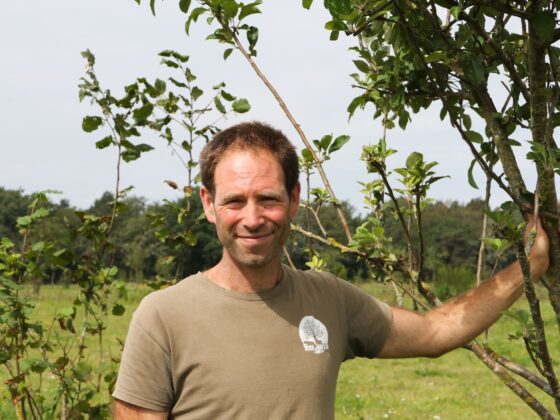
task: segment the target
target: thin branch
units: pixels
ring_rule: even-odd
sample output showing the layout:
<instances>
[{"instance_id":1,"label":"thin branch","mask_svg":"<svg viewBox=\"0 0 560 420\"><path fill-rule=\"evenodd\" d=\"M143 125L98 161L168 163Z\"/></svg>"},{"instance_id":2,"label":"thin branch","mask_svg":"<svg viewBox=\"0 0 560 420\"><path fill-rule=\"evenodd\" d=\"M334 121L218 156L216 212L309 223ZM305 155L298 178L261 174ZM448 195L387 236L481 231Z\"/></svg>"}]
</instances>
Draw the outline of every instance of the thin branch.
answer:
<instances>
[{"instance_id":1,"label":"thin branch","mask_svg":"<svg viewBox=\"0 0 560 420\"><path fill-rule=\"evenodd\" d=\"M458 131L482 169L486 173L493 178L495 182L503 189L521 209L525 207L521 202L516 194L514 194L508 186L506 186L499 176L490 169L472 142L468 138L460 123L452 113L452 109L445 98L445 96L433 77L432 70L424 58L422 51L409 27L405 23L404 25L405 20L402 12L394 0L392 1L400 17L404 29L408 34L413 44L419 58L428 75L428 78L434 90L442 102L443 106L448 112L452 126Z\"/></svg>"},{"instance_id":2,"label":"thin branch","mask_svg":"<svg viewBox=\"0 0 560 420\"><path fill-rule=\"evenodd\" d=\"M560 412L560 384L554 370L554 366L548 348L544 325L540 309L540 304L531 278L530 269L530 263L526 254L525 245L521 242L518 244L517 257L523 272L525 289L525 294L529 303L530 310L535 329L536 339L537 355L542 367L543 373L551 387L556 405Z\"/></svg>"},{"instance_id":3,"label":"thin branch","mask_svg":"<svg viewBox=\"0 0 560 420\"><path fill-rule=\"evenodd\" d=\"M310 151L320 176L335 206L339 218L348 241L352 241L352 235L346 217L334 192L323 168L321 162L300 126L291 113L282 98L260 69L253 58L247 51L239 39L237 35L219 15L214 15L224 30L228 32L233 40L237 48L249 63L255 72L272 94L287 117L297 132L306 147Z\"/></svg>"},{"instance_id":4,"label":"thin branch","mask_svg":"<svg viewBox=\"0 0 560 420\"><path fill-rule=\"evenodd\" d=\"M430 310L430 306L429 306L425 303L417 296L410 290L404 286L399 282L392 277L391 278L391 282L396 285L401 290L412 299L414 303L420 306L425 310Z\"/></svg>"},{"instance_id":5,"label":"thin branch","mask_svg":"<svg viewBox=\"0 0 560 420\"><path fill-rule=\"evenodd\" d=\"M308 231L304 229L300 226L292 223L291 226L291 230L300 233L305 236L309 238L313 239L326 245L328 245L337 249L343 253L351 253L359 256L366 259L371 260L366 253L342 244L337 241L332 237L324 238L320 236Z\"/></svg>"},{"instance_id":6,"label":"thin branch","mask_svg":"<svg viewBox=\"0 0 560 420\"><path fill-rule=\"evenodd\" d=\"M284 255L287 261L291 268L296 269L296 268L286 247L285 245L283 248Z\"/></svg>"},{"instance_id":7,"label":"thin branch","mask_svg":"<svg viewBox=\"0 0 560 420\"><path fill-rule=\"evenodd\" d=\"M518 382L499 364L493 359L489 353L484 350L478 343L474 342L467 346L492 372L498 376L503 383L507 386L533 410L542 418L552 420L556 418L535 398L535 397Z\"/></svg>"},{"instance_id":8,"label":"thin branch","mask_svg":"<svg viewBox=\"0 0 560 420\"><path fill-rule=\"evenodd\" d=\"M534 373L512 361L502 355L497 354L495 351L488 347L484 347L485 351L498 363L510 371L520 376L534 385L552 397L554 396L551 389L550 385L540 377Z\"/></svg>"},{"instance_id":9,"label":"thin branch","mask_svg":"<svg viewBox=\"0 0 560 420\"><path fill-rule=\"evenodd\" d=\"M393 203L395 210L406 238L409 245L412 246L412 240L409 229L403 215L393 190L390 184L386 173L382 165L373 164L379 173L385 186L387 190L386 194L388 195ZM413 252L414 264L416 266L416 257Z\"/></svg>"},{"instance_id":10,"label":"thin branch","mask_svg":"<svg viewBox=\"0 0 560 420\"><path fill-rule=\"evenodd\" d=\"M480 36L484 39L486 43L490 46L506 69L509 71L510 76L515 84L518 86L525 100L529 105L530 101L530 93L516 69L513 61L511 58L506 56L506 54L498 43L480 26L476 20L471 17L468 13L462 12L459 15L461 19L467 22L470 27ZM492 1L493 5L499 3Z\"/></svg>"},{"instance_id":11,"label":"thin branch","mask_svg":"<svg viewBox=\"0 0 560 420\"><path fill-rule=\"evenodd\" d=\"M326 230L323 226L318 214L318 213L313 207L308 204L304 203L301 203L300 206L305 209L308 213L307 214L311 213L313 216L322 235L326 238L328 234ZM310 220L308 220L308 229L311 230Z\"/></svg>"}]
</instances>

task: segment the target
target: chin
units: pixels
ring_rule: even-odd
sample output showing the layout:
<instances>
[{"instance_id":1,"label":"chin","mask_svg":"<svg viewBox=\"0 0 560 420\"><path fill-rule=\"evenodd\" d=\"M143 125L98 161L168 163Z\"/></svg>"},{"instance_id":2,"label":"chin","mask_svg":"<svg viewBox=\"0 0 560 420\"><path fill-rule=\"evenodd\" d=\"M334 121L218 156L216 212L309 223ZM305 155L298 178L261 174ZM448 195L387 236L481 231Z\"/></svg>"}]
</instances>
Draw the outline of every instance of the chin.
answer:
<instances>
[{"instance_id":1,"label":"chin","mask_svg":"<svg viewBox=\"0 0 560 420\"><path fill-rule=\"evenodd\" d=\"M270 264L273 258L268 256L249 255L239 256L233 258L239 265L251 268L261 268L265 267Z\"/></svg>"}]
</instances>

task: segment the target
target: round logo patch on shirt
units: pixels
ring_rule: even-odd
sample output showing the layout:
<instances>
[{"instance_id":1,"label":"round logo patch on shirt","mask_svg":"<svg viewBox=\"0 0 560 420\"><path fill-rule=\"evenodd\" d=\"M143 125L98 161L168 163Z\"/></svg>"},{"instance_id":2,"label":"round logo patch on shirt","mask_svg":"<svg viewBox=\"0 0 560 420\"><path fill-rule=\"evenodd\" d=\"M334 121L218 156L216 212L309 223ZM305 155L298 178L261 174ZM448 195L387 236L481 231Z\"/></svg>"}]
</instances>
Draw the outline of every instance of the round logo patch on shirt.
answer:
<instances>
[{"instance_id":1,"label":"round logo patch on shirt","mask_svg":"<svg viewBox=\"0 0 560 420\"><path fill-rule=\"evenodd\" d=\"M328 332L324 324L320 321L312 316L304 316L300 322L299 327L299 335L305 351L312 352L316 354L321 354L328 350Z\"/></svg>"}]
</instances>

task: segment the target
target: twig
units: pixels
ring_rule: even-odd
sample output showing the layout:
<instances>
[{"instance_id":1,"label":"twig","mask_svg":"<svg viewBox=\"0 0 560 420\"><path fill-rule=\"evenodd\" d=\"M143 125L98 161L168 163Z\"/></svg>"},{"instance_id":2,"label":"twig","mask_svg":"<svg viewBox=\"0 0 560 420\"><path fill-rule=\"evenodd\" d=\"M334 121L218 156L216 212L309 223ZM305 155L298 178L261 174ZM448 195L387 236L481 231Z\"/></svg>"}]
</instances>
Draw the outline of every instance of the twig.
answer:
<instances>
[{"instance_id":1,"label":"twig","mask_svg":"<svg viewBox=\"0 0 560 420\"><path fill-rule=\"evenodd\" d=\"M556 418L535 398L535 397L518 382L499 364L492 358L490 354L483 349L478 343L474 342L467 346L492 372L498 376L503 383L507 386L532 409L542 418L552 420Z\"/></svg>"},{"instance_id":2,"label":"twig","mask_svg":"<svg viewBox=\"0 0 560 420\"><path fill-rule=\"evenodd\" d=\"M322 235L326 238L329 235L323 226L318 214L318 213L313 207L308 204L303 203L299 205L306 209L308 216L310 212L313 216ZM311 227L310 220L308 220L308 230L311 230Z\"/></svg>"},{"instance_id":3,"label":"twig","mask_svg":"<svg viewBox=\"0 0 560 420\"><path fill-rule=\"evenodd\" d=\"M557 408L560 412L560 384L554 370L554 366L548 348L544 325L540 309L540 304L531 278L530 269L530 263L525 253L525 245L520 241L517 247L517 257L523 272L525 290L525 294L529 303L530 310L535 329L538 360L540 361L543 374L546 378L554 395L554 399ZM537 224L537 218L533 223Z\"/></svg>"},{"instance_id":4,"label":"twig","mask_svg":"<svg viewBox=\"0 0 560 420\"><path fill-rule=\"evenodd\" d=\"M333 200L339 218L348 241L352 241L352 235L345 215L326 175L319 158L312 147L300 126L292 115L287 106L277 91L262 72L250 54L246 50L236 34L227 24L220 15L214 15L224 30L228 32L233 40L237 48L249 63L255 72L272 94L287 117L295 129L308 150L310 151L320 176L329 194Z\"/></svg>"},{"instance_id":5,"label":"twig","mask_svg":"<svg viewBox=\"0 0 560 420\"><path fill-rule=\"evenodd\" d=\"M289 264L291 268L296 269L296 268L286 247L284 245L283 249L284 255Z\"/></svg>"},{"instance_id":6,"label":"twig","mask_svg":"<svg viewBox=\"0 0 560 420\"><path fill-rule=\"evenodd\" d=\"M413 34L408 26L404 24L405 19L401 10L394 0L393 1L394 6L403 24L404 30L408 33L420 60L427 73L429 81L437 95L448 112L452 126L461 134L461 137L467 145L475 158L484 172L491 176L494 180L512 199L520 208L524 208L524 206L519 199L518 194L514 194L509 187L506 186L499 176L492 171L488 166L472 142L468 138L465 132L453 114L450 106L443 93L436 82L433 76L432 71L425 60L421 50Z\"/></svg>"},{"instance_id":7,"label":"twig","mask_svg":"<svg viewBox=\"0 0 560 420\"><path fill-rule=\"evenodd\" d=\"M485 346L485 351L498 363L510 371L520 376L534 385L553 398L553 394L550 385L536 374L521 366L502 355L497 354L494 350L490 348Z\"/></svg>"},{"instance_id":8,"label":"twig","mask_svg":"<svg viewBox=\"0 0 560 420\"><path fill-rule=\"evenodd\" d=\"M300 226L292 223L291 226L291 230L295 231L309 238L313 239L317 241L335 248L344 253L351 253L367 259L370 259L367 254L363 252L347 246L340 243L331 237L325 238L308 231L304 229Z\"/></svg>"}]
</instances>

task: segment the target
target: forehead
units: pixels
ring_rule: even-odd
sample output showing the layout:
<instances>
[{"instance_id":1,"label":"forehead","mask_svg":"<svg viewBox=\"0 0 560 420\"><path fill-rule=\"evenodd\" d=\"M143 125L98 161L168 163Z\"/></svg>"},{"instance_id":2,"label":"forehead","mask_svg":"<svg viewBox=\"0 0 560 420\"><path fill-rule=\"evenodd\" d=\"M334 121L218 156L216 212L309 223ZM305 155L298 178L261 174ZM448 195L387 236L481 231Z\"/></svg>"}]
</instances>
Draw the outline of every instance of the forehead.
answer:
<instances>
[{"instance_id":1,"label":"forehead","mask_svg":"<svg viewBox=\"0 0 560 420\"><path fill-rule=\"evenodd\" d=\"M235 149L228 152L221 158L216 167L214 176L214 180L216 191L225 189L229 189L239 187L271 187L284 186L284 174L281 166L275 157L268 151L261 149Z\"/></svg>"}]
</instances>

